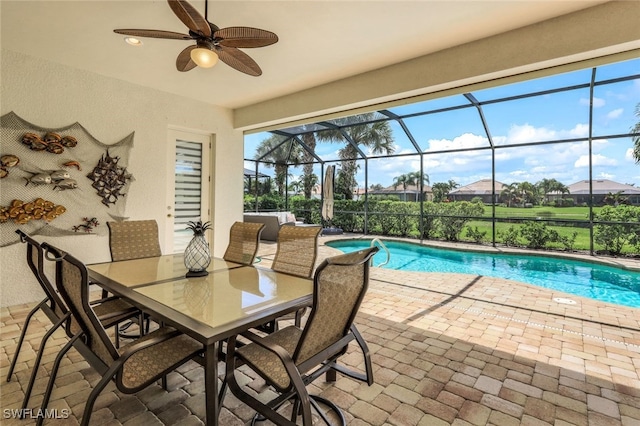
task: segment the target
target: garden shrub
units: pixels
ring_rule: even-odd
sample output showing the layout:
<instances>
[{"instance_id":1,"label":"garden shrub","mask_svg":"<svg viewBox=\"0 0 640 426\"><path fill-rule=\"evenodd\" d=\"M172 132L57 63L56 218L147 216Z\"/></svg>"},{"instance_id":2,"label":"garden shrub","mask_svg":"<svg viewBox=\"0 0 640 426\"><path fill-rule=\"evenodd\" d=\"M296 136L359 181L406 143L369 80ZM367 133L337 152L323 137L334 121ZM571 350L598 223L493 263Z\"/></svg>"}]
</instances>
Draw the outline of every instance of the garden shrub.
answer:
<instances>
[{"instance_id":1,"label":"garden shrub","mask_svg":"<svg viewBox=\"0 0 640 426\"><path fill-rule=\"evenodd\" d=\"M471 227L467 227L466 237L471 238L474 242L478 243L482 243L485 239L487 232L488 231L479 231L478 227L476 226L473 230Z\"/></svg>"},{"instance_id":2,"label":"garden shrub","mask_svg":"<svg viewBox=\"0 0 640 426\"><path fill-rule=\"evenodd\" d=\"M468 221L475 217L483 216L484 210L484 206L465 201L446 203L439 203L438 210L439 215L437 223L438 230L446 241L458 241L461 232Z\"/></svg>"},{"instance_id":3,"label":"garden shrub","mask_svg":"<svg viewBox=\"0 0 640 426\"><path fill-rule=\"evenodd\" d=\"M512 225L504 231L498 231L498 237L502 239L503 243L507 246L515 247L519 246L519 237L520 233L519 232L518 227Z\"/></svg>"},{"instance_id":4,"label":"garden shrub","mask_svg":"<svg viewBox=\"0 0 640 426\"><path fill-rule=\"evenodd\" d=\"M640 236L640 207L624 205L606 206L601 209L599 213L594 216L597 221L612 222L636 222L631 224L621 223L599 224L594 227L594 241L598 244L602 245L606 251L613 255L619 255L627 243L638 247Z\"/></svg>"},{"instance_id":5,"label":"garden shrub","mask_svg":"<svg viewBox=\"0 0 640 426\"><path fill-rule=\"evenodd\" d=\"M435 215L437 212L437 205L432 202L425 202L423 207L422 226L423 224L422 234L422 238L428 239L432 238L434 233L436 230L436 219Z\"/></svg>"},{"instance_id":6,"label":"garden shrub","mask_svg":"<svg viewBox=\"0 0 640 426\"><path fill-rule=\"evenodd\" d=\"M560 242L566 250L570 251L574 251L574 246L578 235L578 231L574 231L571 236L563 236L559 235L558 238L558 242Z\"/></svg>"},{"instance_id":7,"label":"garden shrub","mask_svg":"<svg viewBox=\"0 0 640 426\"><path fill-rule=\"evenodd\" d=\"M389 201L384 200L377 203L379 215L377 215L382 235L392 235L394 228L397 226L398 218L393 211L394 211L394 205L399 202Z\"/></svg>"},{"instance_id":8,"label":"garden shrub","mask_svg":"<svg viewBox=\"0 0 640 426\"><path fill-rule=\"evenodd\" d=\"M281 211L284 207L284 199L276 194L266 194L258 197L258 211Z\"/></svg>"},{"instance_id":9,"label":"garden shrub","mask_svg":"<svg viewBox=\"0 0 640 426\"><path fill-rule=\"evenodd\" d=\"M410 232L417 226L417 217L415 216L416 212L414 208L417 204L405 202L403 203L396 203L392 206L392 210L397 214L396 219L396 225L394 229L394 235L406 237L409 236Z\"/></svg>"},{"instance_id":10,"label":"garden shrub","mask_svg":"<svg viewBox=\"0 0 640 426\"><path fill-rule=\"evenodd\" d=\"M255 195L245 194L244 196L243 203L243 207L245 212L248 211L254 211L255 209Z\"/></svg>"},{"instance_id":11,"label":"garden shrub","mask_svg":"<svg viewBox=\"0 0 640 426\"><path fill-rule=\"evenodd\" d=\"M359 217L364 210L364 201L356 200L336 200L334 204L334 217L331 223L332 225L340 228L347 232L359 232L362 228L362 222Z\"/></svg>"},{"instance_id":12,"label":"garden shrub","mask_svg":"<svg viewBox=\"0 0 640 426\"><path fill-rule=\"evenodd\" d=\"M537 249L543 248L550 242L558 241L559 237L557 231L550 229L545 223L530 221L528 221L523 223L520 229L520 234L525 240L526 245L528 248Z\"/></svg>"},{"instance_id":13,"label":"garden shrub","mask_svg":"<svg viewBox=\"0 0 640 426\"><path fill-rule=\"evenodd\" d=\"M321 224L321 203L319 199L306 199L303 197L294 197L290 202L291 210L298 220L302 220L308 224Z\"/></svg>"}]
</instances>

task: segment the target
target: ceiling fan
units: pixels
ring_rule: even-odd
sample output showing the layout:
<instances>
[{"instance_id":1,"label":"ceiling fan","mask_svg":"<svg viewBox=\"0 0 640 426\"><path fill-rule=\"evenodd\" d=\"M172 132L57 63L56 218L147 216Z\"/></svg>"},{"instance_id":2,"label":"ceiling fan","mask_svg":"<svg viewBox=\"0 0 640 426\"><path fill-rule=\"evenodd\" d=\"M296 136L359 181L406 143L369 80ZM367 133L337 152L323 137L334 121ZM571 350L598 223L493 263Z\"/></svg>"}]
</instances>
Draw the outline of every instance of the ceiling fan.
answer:
<instances>
[{"instance_id":1,"label":"ceiling fan","mask_svg":"<svg viewBox=\"0 0 640 426\"><path fill-rule=\"evenodd\" d=\"M206 19L208 2L205 2L205 18L190 4L184 0L168 0L169 5L178 18L189 28L189 35L170 31L141 29L115 29L115 33L136 37L145 37L182 40L195 40L196 44L189 46L180 52L176 61L177 71L186 72L198 66L207 68L214 66L218 59L237 70L252 76L258 76L262 74L262 70L252 58L237 48L251 48L267 46L276 43L278 39L277 35L272 32L250 27L230 27L221 29Z\"/></svg>"}]
</instances>

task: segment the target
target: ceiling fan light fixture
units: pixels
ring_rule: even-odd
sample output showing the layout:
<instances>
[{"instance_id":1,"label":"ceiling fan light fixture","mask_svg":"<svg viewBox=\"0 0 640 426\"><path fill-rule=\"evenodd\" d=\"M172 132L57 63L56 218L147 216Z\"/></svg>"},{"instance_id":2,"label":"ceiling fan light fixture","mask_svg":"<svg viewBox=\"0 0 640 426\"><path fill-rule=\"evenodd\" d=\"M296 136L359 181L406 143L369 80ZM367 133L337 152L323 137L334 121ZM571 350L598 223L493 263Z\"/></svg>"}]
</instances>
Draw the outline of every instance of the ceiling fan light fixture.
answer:
<instances>
[{"instance_id":1,"label":"ceiling fan light fixture","mask_svg":"<svg viewBox=\"0 0 640 426\"><path fill-rule=\"evenodd\" d=\"M139 46L143 45L143 43L140 39L133 37L125 37L124 39L127 44L134 46Z\"/></svg>"},{"instance_id":2,"label":"ceiling fan light fixture","mask_svg":"<svg viewBox=\"0 0 640 426\"><path fill-rule=\"evenodd\" d=\"M193 61L200 67L205 68L210 68L214 66L218 61L218 56L213 50L203 47L198 47L190 51L190 56Z\"/></svg>"}]
</instances>

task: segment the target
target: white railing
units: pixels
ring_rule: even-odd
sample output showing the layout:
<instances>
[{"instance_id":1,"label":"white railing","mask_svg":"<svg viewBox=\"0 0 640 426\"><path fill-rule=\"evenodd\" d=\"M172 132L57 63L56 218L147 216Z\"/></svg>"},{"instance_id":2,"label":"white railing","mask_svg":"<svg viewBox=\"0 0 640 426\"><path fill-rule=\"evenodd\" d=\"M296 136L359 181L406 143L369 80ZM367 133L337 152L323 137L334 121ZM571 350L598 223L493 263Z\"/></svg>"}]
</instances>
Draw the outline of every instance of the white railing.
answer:
<instances>
[{"instance_id":1,"label":"white railing","mask_svg":"<svg viewBox=\"0 0 640 426\"><path fill-rule=\"evenodd\" d=\"M383 262L377 265L373 265L373 258L371 259L372 265L373 266L380 267L385 265L390 262L390 257L391 255L389 250L383 242L378 238L373 238L371 241L370 247L372 247L377 243L379 247L383 249L386 253L387 255L387 259Z\"/></svg>"}]
</instances>

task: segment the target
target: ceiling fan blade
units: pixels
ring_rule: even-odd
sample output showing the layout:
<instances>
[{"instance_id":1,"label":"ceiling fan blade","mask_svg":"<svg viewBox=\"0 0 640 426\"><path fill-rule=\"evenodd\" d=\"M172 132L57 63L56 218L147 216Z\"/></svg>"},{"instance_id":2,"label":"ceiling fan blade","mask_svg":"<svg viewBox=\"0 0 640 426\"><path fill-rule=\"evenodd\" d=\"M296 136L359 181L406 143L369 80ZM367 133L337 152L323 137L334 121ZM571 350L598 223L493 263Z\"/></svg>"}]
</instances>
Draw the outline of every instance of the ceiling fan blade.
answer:
<instances>
[{"instance_id":1,"label":"ceiling fan blade","mask_svg":"<svg viewBox=\"0 0 640 426\"><path fill-rule=\"evenodd\" d=\"M277 35L272 32L260 29L249 27L227 27L214 32L214 38L223 38L219 43L225 46L241 48L251 48L267 46L276 43L278 39Z\"/></svg>"},{"instance_id":2,"label":"ceiling fan blade","mask_svg":"<svg viewBox=\"0 0 640 426\"><path fill-rule=\"evenodd\" d=\"M169 5L178 18L193 32L201 34L206 37L210 37L212 33L210 25L204 17L192 6L187 2L183 0L168 0Z\"/></svg>"},{"instance_id":3,"label":"ceiling fan blade","mask_svg":"<svg viewBox=\"0 0 640 426\"><path fill-rule=\"evenodd\" d=\"M197 47L197 45L188 46L188 47L181 51L176 60L176 66L178 71L185 72L190 70L196 67L196 63L192 60L190 55L191 51Z\"/></svg>"},{"instance_id":4,"label":"ceiling fan blade","mask_svg":"<svg viewBox=\"0 0 640 426\"><path fill-rule=\"evenodd\" d=\"M191 40L194 38L187 34L183 34L175 32L159 30L135 29L117 29L113 32L120 34L132 36L137 37L146 37L168 39Z\"/></svg>"},{"instance_id":5,"label":"ceiling fan blade","mask_svg":"<svg viewBox=\"0 0 640 426\"><path fill-rule=\"evenodd\" d=\"M230 47L218 45L219 46L215 46L215 50L219 57L219 59L231 67L239 71L252 76L260 76L263 72L255 61L245 53L239 50L234 47Z\"/></svg>"}]
</instances>

